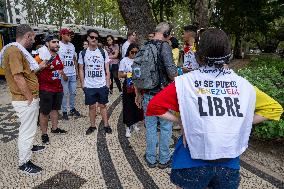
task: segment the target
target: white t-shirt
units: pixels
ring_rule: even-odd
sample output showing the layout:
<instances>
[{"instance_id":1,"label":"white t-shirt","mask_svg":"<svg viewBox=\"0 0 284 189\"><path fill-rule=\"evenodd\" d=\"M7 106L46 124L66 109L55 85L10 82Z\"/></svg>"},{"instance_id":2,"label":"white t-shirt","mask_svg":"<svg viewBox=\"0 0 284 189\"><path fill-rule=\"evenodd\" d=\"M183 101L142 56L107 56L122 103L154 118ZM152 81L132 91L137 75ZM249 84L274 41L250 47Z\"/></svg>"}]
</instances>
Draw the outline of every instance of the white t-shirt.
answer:
<instances>
[{"instance_id":1,"label":"white t-shirt","mask_svg":"<svg viewBox=\"0 0 284 189\"><path fill-rule=\"evenodd\" d=\"M76 75L76 70L74 62L75 53L76 54L74 45L71 43L65 44L60 41L59 44L60 46L58 54L59 54L60 58L64 65L64 69L63 70L67 77L68 76L72 76Z\"/></svg>"},{"instance_id":2,"label":"white t-shirt","mask_svg":"<svg viewBox=\"0 0 284 189\"><path fill-rule=\"evenodd\" d=\"M183 66L186 67L191 70L191 69L195 69L199 68L199 64L198 64L196 59L195 54L194 52L190 50L190 51L184 54L184 61Z\"/></svg>"},{"instance_id":3,"label":"white t-shirt","mask_svg":"<svg viewBox=\"0 0 284 189\"><path fill-rule=\"evenodd\" d=\"M122 58L124 58L126 54L128 48L130 44L130 42L128 40L123 44L122 49Z\"/></svg>"},{"instance_id":4,"label":"white t-shirt","mask_svg":"<svg viewBox=\"0 0 284 189\"><path fill-rule=\"evenodd\" d=\"M85 63L85 70L84 87L89 88L100 88L106 86L106 78L105 67L108 66L109 58L109 57L106 51L104 49L105 55L105 62L103 56L98 48L96 50L92 51L88 48L84 57ZM78 63L80 64L84 64L82 56L80 52Z\"/></svg>"},{"instance_id":5,"label":"white t-shirt","mask_svg":"<svg viewBox=\"0 0 284 189\"><path fill-rule=\"evenodd\" d=\"M131 59L127 57L125 57L120 61L119 70L119 71L124 72L132 72L132 67L131 67L134 61L134 59Z\"/></svg>"}]
</instances>

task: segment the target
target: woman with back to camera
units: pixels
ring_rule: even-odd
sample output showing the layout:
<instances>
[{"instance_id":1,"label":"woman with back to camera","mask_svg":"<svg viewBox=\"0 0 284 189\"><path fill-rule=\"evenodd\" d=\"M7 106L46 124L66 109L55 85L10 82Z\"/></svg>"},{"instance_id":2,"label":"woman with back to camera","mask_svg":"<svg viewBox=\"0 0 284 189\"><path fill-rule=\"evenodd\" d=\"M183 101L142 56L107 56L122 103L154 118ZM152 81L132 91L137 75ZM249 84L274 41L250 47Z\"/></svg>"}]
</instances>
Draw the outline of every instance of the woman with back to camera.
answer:
<instances>
[{"instance_id":1,"label":"woman with back to camera","mask_svg":"<svg viewBox=\"0 0 284 189\"><path fill-rule=\"evenodd\" d=\"M176 122L181 122L183 134L178 141L174 153L172 161L171 181L179 188L192 189L204 189L210 182L210 187L217 189L237 189L240 181L240 155L245 151L248 146L248 142L251 131L252 124L256 124L268 119L273 120L279 120L283 110L280 104L257 88L253 86L245 79L239 76L232 70L223 66L229 63L230 55L230 42L228 37L224 31L214 28L206 30L201 36L197 51L198 61L200 68L183 75L176 78L174 83L171 84L153 98L149 104L147 111L147 116L158 116ZM175 116L171 110L180 112L180 118Z\"/></svg>"},{"instance_id":2,"label":"woman with back to camera","mask_svg":"<svg viewBox=\"0 0 284 189\"><path fill-rule=\"evenodd\" d=\"M137 123L143 120L143 109L140 109L136 106L135 101L135 93L134 86L132 82L132 66L134 59L134 58L138 51L138 45L131 43L133 44L130 44L127 50L125 57L120 61L119 72L118 71L119 78L125 78L124 82L123 83L123 123L127 125L126 132L126 136L127 138L131 137L131 130L139 131L139 129L136 124Z\"/></svg>"},{"instance_id":3,"label":"woman with back to camera","mask_svg":"<svg viewBox=\"0 0 284 189\"><path fill-rule=\"evenodd\" d=\"M120 81L118 77L118 72L119 64L118 66L119 60L119 46L116 44L114 44L114 38L112 35L108 35L107 38L107 44L105 48L108 53L110 60L109 65L110 63L110 79L111 77L110 92L112 95L113 91L113 80L115 80L117 86L120 93L121 94L122 92L121 85Z\"/></svg>"}]
</instances>

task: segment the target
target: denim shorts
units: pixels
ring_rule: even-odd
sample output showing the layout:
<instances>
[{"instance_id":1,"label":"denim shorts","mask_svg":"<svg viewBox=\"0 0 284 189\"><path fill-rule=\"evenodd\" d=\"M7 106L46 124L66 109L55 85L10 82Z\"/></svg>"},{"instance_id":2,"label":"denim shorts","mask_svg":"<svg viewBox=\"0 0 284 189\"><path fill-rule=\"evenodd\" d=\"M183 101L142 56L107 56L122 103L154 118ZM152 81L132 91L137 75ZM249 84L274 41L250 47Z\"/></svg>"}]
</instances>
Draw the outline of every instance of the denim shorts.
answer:
<instances>
[{"instance_id":1,"label":"denim shorts","mask_svg":"<svg viewBox=\"0 0 284 189\"><path fill-rule=\"evenodd\" d=\"M104 86L105 87L97 88L84 88L85 98L85 105L92 105L97 103L97 102L104 105L108 103L108 97L109 91L108 87Z\"/></svg>"},{"instance_id":2,"label":"denim shorts","mask_svg":"<svg viewBox=\"0 0 284 189\"><path fill-rule=\"evenodd\" d=\"M195 167L183 169L172 169L170 178L172 183L184 189L203 189L207 187L208 185L210 188L217 189L237 189L239 185L240 179L240 177L239 170L225 167L202 166L204 167Z\"/></svg>"}]
</instances>

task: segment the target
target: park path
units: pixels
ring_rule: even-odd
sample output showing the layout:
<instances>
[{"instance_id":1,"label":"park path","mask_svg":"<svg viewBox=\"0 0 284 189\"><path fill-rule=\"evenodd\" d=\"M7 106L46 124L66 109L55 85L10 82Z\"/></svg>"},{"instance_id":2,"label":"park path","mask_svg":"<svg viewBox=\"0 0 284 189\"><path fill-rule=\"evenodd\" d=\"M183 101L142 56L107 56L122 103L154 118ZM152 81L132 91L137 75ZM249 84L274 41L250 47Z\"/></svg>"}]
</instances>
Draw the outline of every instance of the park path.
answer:
<instances>
[{"instance_id":1,"label":"park path","mask_svg":"<svg viewBox=\"0 0 284 189\"><path fill-rule=\"evenodd\" d=\"M18 172L17 167L18 157L17 144L18 130L19 124L16 117L10 102L8 90L5 81L1 80L0 85L1 90L0 97L0 164L1 168L0 173L0 188L17 188L21 189L26 188L78 189L109 188L149 189L156 188L166 189L175 188L169 181L169 177L170 169L161 170L157 168L149 169L143 159L145 148L145 129L142 123L140 123L140 131L133 134L130 139L125 138L125 128L122 122L122 104L117 89L110 97L110 101L108 111L110 118L110 124L113 129L113 134L106 136L102 129L102 125L100 115L97 119L97 126L99 129L93 134L89 136L85 136L85 131L89 125L88 113L87 109L83 103L84 99L82 90L78 87L76 100L78 108L83 116L76 119L72 118L68 121L59 120L59 127L67 130L68 134L60 136L50 134L51 143L44 152L33 155L33 161L37 164L43 167L44 171L40 175L31 177ZM284 180L283 159L280 158L264 151L258 151L252 145L242 157L241 179L240 188L249 189L284 188ZM41 142L40 137L40 131L38 130L34 143L37 144ZM173 144L179 135L179 131L174 131Z\"/></svg>"}]
</instances>

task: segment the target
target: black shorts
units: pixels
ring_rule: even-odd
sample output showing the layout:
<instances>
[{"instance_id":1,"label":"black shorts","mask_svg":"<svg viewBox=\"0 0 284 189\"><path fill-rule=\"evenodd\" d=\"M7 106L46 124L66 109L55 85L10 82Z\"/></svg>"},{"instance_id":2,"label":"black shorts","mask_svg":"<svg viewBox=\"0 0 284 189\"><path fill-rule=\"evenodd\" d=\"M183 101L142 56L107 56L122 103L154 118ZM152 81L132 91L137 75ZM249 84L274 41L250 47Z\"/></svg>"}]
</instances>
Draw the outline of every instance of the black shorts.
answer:
<instances>
[{"instance_id":1,"label":"black shorts","mask_svg":"<svg viewBox=\"0 0 284 189\"><path fill-rule=\"evenodd\" d=\"M85 105L92 105L98 102L99 104L103 104L104 105L108 103L108 100L109 88L105 86L104 87L98 88L84 88L85 98Z\"/></svg>"},{"instance_id":2,"label":"black shorts","mask_svg":"<svg viewBox=\"0 0 284 189\"><path fill-rule=\"evenodd\" d=\"M62 102L63 94L62 92L53 92L43 91L39 91L39 95L40 101L39 103L40 107L40 113L45 114L43 115L48 115L51 111L52 110L60 110Z\"/></svg>"}]
</instances>

